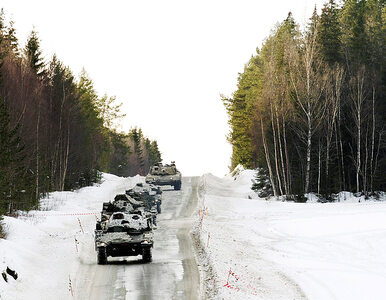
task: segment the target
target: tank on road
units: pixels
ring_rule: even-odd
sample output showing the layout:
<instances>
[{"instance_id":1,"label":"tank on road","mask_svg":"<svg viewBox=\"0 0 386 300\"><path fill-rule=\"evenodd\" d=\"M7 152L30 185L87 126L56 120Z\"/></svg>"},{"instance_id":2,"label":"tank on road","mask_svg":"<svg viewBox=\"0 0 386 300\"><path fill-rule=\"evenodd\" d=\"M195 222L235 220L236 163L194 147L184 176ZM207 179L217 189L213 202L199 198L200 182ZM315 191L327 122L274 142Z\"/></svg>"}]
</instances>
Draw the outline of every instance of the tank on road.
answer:
<instances>
[{"instance_id":1,"label":"tank on road","mask_svg":"<svg viewBox=\"0 0 386 300\"><path fill-rule=\"evenodd\" d=\"M171 164L165 164L159 163L151 167L148 174L145 179L146 183L157 185L169 185L173 186L175 190L181 190L181 173L177 169L174 161L172 161Z\"/></svg>"}]
</instances>

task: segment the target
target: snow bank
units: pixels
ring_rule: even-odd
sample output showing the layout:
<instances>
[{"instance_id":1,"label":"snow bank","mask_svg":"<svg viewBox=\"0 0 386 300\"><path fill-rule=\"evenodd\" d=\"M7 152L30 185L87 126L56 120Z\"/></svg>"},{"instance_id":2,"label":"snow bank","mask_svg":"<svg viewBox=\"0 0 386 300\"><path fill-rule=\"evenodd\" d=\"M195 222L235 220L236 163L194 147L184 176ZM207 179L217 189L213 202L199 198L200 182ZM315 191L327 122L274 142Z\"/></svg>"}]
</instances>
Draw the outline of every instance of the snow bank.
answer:
<instances>
[{"instance_id":1,"label":"snow bank","mask_svg":"<svg viewBox=\"0 0 386 300\"><path fill-rule=\"evenodd\" d=\"M74 192L52 192L49 197L41 200L42 211L32 211L18 218L4 217L4 223L8 235L6 240L0 239L0 274L8 266L16 271L19 277L16 281L10 277L7 284L0 276L0 299L20 300L25 299L73 299L69 290L69 280L75 285L74 278L79 264L92 264L96 263L94 248L93 235L96 218L102 208L102 202L112 201L115 194L120 193L133 186L138 182L143 181L143 177L123 178L108 174L103 174L102 184L83 188Z\"/></svg>"},{"instance_id":2,"label":"snow bank","mask_svg":"<svg viewBox=\"0 0 386 300\"><path fill-rule=\"evenodd\" d=\"M205 194L208 195L224 196L229 197L242 198L246 198L250 199L259 197L251 189L253 181L256 171L252 170L238 170L233 177L229 175L222 178L217 177L209 173L202 176L202 178L205 189Z\"/></svg>"},{"instance_id":3,"label":"snow bank","mask_svg":"<svg viewBox=\"0 0 386 300\"><path fill-rule=\"evenodd\" d=\"M221 179L209 174L202 176L199 210L193 234L201 241L200 263L210 274L206 279L207 297L218 299L383 299L386 291L386 202L370 201L356 203L346 194L346 201L342 203L297 203L248 199L253 171L246 170L239 172L235 180L228 176Z\"/></svg>"},{"instance_id":4,"label":"snow bank","mask_svg":"<svg viewBox=\"0 0 386 300\"><path fill-rule=\"evenodd\" d=\"M379 196L377 197L371 196L367 199L366 200L364 195L356 196L355 197L354 193L343 191L336 194L335 195L335 202L355 203L359 203L375 201L386 201L386 194L383 192L378 192ZM308 203L314 203L319 202L319 198L316 194L312 193L310 193L305 195Z\"/></svg>"}]
</instances>

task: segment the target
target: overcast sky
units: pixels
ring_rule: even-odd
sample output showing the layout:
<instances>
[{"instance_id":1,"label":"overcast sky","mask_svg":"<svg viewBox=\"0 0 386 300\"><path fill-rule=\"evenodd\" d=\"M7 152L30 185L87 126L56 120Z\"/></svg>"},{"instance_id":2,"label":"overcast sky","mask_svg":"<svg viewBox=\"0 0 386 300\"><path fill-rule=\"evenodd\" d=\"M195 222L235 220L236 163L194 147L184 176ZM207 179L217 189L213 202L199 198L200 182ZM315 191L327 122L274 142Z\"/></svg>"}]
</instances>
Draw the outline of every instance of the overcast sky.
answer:
<instances>
[{"instance_id":1,"label":"overcast sky","mask_svg":"<svg viewBox=\"0 0 386 300\"><path fill-rule=\"evenodd\" d=\"M227 173L230 162L231 147L225 139L229 130L226 113L220 98L220 93L230 96L236 88L238 73L243 71L244 65L269 34L275 24L285 19L289 11L293 13L297 23L304 24L310 16L315 5L320 9L325 0L236 0L232 1L222 0L165 0L112 0L108 1L86 0L68 0L64 1L44 0L0 0L0 7L4 8L7 17L14 20L20 44L24 46L29 33L34 26L40 37L42 49L48 61L54 52L78 76L83 66L93 81L99 95L106 93L110 96L116 95L119 102L123 102L123 110L127 116L121 123L122 130L126 131L135 126L141 127L146 135L157 140L165 162L174 160L184 175L200 175L207 172L222 176Z\"/></svg>"}]
</instances>

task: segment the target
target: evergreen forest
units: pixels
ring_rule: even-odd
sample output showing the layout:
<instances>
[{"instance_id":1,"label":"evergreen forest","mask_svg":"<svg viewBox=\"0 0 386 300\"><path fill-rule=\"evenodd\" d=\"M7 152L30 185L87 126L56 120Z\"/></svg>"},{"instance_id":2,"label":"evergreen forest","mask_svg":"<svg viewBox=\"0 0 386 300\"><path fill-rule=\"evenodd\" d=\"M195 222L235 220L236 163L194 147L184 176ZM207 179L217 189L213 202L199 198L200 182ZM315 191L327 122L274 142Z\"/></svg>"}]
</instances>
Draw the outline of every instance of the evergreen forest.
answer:
<instances>
[{"instance_id":1,"label":"evergreen forest","mask_svg":"<svg viewBox=\"0 0 386 300\"><path fill-rule=\"evenodd\" d=\"M100 181L102 172L107 172L122 176L130 176L148 171L150 165L162 160L157 141L150 141L139 128L133 128L127 133L120 132L116 125L124 115L120 111L121 106L114 97L97 95L92 81L84 71L76 78L69 68L54 55L48 62L44 60L37 31L32 30L24 47L19 45L13 20L6 22L5 14L1 9L0 18L0 216L21 209L25 210L38 208L39 199L51 191L59 191L76 189Z\"/></svg>"},{"instance_id":2,"label":"evergreen forest","mask_svg":"<svg viewBox=\"0 0 386 300\"><path fill-rule=\"evenodd\" d=\"M228 139L232 146L231 170L238 165L258 170L254 187L262 196L286 196L288 200L305 201L304 194L312 192L327 200L334 201L334 195L340 191L348 191L368 197L386 189L386 75L385 71L386 9L384 0L349 0L339 1L331 0L326 2L319 13L316 9L302 29L291 14L274 28L263 44L250 59L239 76L237 89L230 97L222 96L222 100L227 110L231 129Z\"/></svg>"}]
</instances>

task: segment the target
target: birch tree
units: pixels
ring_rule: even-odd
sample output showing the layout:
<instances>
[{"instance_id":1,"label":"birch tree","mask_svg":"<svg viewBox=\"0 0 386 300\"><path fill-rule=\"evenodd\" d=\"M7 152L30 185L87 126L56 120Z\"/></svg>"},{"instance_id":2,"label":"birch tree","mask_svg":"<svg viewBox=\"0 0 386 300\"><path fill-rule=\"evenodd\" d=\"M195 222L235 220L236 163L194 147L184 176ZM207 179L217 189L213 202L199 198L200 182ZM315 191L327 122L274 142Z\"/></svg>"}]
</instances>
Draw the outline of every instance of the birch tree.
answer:
<instances>
[{"instance_id":1,"label":"birch tree","mask_svg":"<svg viewBox=\"0 0 386 300\"><path fill-rule=\"evenodd\" d=\"M293 44L289 49L289 72L290 79L295 96L295 101L299 108L300 113L299 116L305 125L305 128L299 128L298 132L299 136L306 144L306 158L305 184L304 193L310 192L311 164L312 138L322 121L325 111L326 105L320 101L325 90L326 84L328 78L323 69L322 61L317 56L316 42L317 30L315 27L313 34L308 33L303 37L304 44Z\"/></svg>"}]
</instances>

